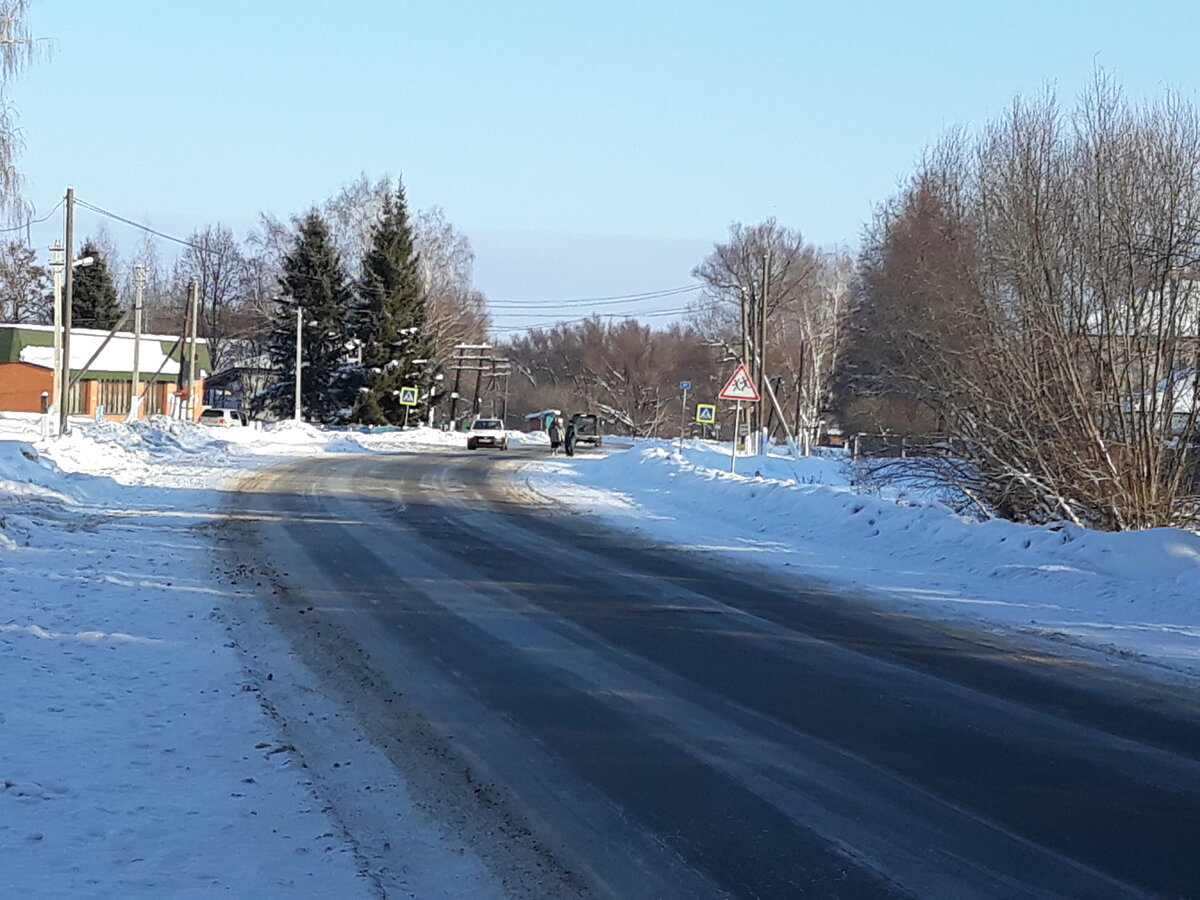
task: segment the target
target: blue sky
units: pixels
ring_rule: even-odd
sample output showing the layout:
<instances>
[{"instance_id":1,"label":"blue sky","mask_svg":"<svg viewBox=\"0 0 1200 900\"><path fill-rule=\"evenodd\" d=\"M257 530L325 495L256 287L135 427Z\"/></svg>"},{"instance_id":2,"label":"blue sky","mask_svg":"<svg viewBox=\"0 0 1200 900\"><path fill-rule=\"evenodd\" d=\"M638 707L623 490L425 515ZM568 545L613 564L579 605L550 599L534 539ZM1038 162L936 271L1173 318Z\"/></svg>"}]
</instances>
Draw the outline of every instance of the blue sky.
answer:
<instances>
[{"instance_id":1,"label":"blue sky","mask_svg":"<svg viewBox=\"0 0 1200 900\"><path fill-rule=\"evenodd\" d=\"M923 148L952 125L979 126L1002 111L1011 98L1053 84L1068 105L1099 63L1137 99L1173 88L1195 102L1200 2L1050 2L599 2L311 0L115 0L33 0L32 31L53 40L53 58L29 69L11 89L27 145L21 160L28 197L44 214L70 185L92 203L179 235L217 221L244 233L263 209L290 217L360 174L403 176L413 207L441 206L477 249L477 285L494 299L538 301L635 293L679 286L732 222L776 217L820 245L854 247L874 204L889 196ZM676 308L678 298L630 306L643 311ZM123 226L109 224L117 240L136 240ZM97 223L84 213L77 226L83 235ZM506 312L501 326L532 321ZM55 236L36 232L39 246Z\"/></svg>"}]
</instances>

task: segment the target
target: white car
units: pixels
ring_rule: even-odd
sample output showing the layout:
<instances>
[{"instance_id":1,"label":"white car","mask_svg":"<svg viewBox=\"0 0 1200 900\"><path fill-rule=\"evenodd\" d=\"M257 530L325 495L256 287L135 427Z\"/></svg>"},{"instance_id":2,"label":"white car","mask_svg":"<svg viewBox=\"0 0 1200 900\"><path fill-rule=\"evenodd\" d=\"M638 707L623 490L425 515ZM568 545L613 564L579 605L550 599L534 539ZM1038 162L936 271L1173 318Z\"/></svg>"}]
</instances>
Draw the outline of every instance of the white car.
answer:
<instances>
[{"instance_id":1,"label":"white car","mask_svg":"<svg viewBox=\"0 0 1200 900\"><path fill-rule=\"evenodd\" d=\"M210 407L203 410L198 420L199 424L217 427L223 427L244 426L248 425L248 420L244 413L235 408Z\"/></svg>"},{"instance_id":2,"label":"white car","mask_svg":"<svg viewBox=\"0 0 1200 900\"><path fill-rule=\"evenodd\" d=\"M503 421L499 419L477 419L471 425L467 439L467 449L472 451L480 447L490 447L502 450L508 450L508 437Z\"/></svg>"}]
</instances>

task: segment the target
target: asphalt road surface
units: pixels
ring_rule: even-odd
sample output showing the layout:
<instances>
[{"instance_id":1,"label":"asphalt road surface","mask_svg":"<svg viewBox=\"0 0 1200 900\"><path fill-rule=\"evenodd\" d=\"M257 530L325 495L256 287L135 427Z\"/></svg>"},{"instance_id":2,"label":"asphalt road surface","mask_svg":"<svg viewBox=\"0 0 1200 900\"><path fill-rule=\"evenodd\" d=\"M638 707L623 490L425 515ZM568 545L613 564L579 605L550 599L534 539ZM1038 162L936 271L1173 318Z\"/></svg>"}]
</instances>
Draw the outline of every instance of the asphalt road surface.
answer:
<instances>
[{"instance_id":1,"label":"asphalt road surface","mask_svg":"<svg viewBox=\"0 0 1200 900\"><path fill-rule=\"evenodd\" d=\"M1046 897L1200 896L1200 709L1192 692L1143 682L1118 665L1097 667L1007 646L997 638L881 610L797 578L784 578L614 531L510 486L521 453L346 456L303 459L250 480L234 502L239 545L273 567L267 605L300 657L328 676L434 812L500 847L487 859L515 895L639 897Z\"/></svg>"}]
</instances>

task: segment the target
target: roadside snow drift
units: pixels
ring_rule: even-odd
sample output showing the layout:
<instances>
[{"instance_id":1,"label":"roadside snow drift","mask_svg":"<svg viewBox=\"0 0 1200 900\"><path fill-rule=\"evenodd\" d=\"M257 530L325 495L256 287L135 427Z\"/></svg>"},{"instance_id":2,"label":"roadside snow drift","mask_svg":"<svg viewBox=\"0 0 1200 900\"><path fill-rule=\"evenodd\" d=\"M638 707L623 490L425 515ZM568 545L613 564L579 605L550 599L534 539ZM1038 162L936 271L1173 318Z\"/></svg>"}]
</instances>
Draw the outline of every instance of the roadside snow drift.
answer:
<instances>
[{"instance_id":1,"label":"roadside snow drift","mask_svg":"<svg viewBox=\"0 0 1200 900\"><path fill-rule=\"evenodd\" d=\"M456 436L434 432L336 436L305 426L214 430L163 418L135 424L81 424L61 439L40 441L36 420L0 419L0 619L0 795L1 897L374 897L380 882L363 876L370 863L324 808L305 761L283 738L283 728L262 705L229 621L250 613L252 589L231 583L208 534L222 506L220 489L251 470L303 454L336 451L375 452L459 446ZM397 875L418 896L499 894L476 859L415 816L387 761L356 748L357 777L392 797L397 837L413 847L411 868ZM354 744L353 729L300 666L290 661L280 640L270 668L304 694L305 712Z\"/></svg>"}]
</instances>

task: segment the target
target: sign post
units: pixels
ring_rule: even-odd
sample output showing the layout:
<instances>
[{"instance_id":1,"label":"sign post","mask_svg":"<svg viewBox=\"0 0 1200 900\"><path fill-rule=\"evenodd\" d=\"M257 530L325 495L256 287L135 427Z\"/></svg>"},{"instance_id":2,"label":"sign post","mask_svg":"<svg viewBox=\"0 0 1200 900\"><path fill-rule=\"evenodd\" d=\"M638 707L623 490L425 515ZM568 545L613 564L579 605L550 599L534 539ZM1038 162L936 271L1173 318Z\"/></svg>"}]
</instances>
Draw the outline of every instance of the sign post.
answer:
<instances>
[{"instance_id":1,"label":"sign post","mask_svg":"<svg viewBox=\"0 0 1200 900\"><path fill-rule=\"evenodd\" d=\"M411 386L402 386L399 391L399 403L405 407L404 428L408 428L408 421L411 408L417 404L418 400L418 388Z\"/></svg>"},{"instance_id":2,"label":"sign post","mask_svg":"<svg viewBox=\"0 0 1200 900\"><path fill-rule=\"evenodd\" d=\"M687 393L691 386L691 381L681 381L679 386L682 391L680 436L679 441L679 452L682 456L684 436L686 425Z\"/></svg>"},{"instance_id":3,"label":"sign post","mask_svg":"<svg viewBox=\"0 0 1200 900\"><path fill-rule=\"evenodd\" d=\"M740 424L741 402L739 399L735 406L735 416L731 447L731 458L730 469L731 473L736 473L737 444L740 434Z\"/></svg>"},{"instance_id":4,"label":"sign post","mask_svg":"<svg viewBox=\"0 0 1200 900\"><path fill-rule=\"evenodd\" d=\"M716 423L716 405L697 403L695 409L695 423L700 424L702 428L702 437L709 438L709 427Z\"/></svg>"},{"instance_id":5,"label":"sign post","mask_svg":"<svg viewBox=\"0 0 1200 900\"><path fill-rule=\"evenodd\" d=\"M734 429L731 450L731 472L736 473L737 442L740 435L740 414L742 401L755 402L760 401L760 395L753 382L745 363L739 365L718 396L722 399L736 401Z\"/></svg>"}]
</instances>

